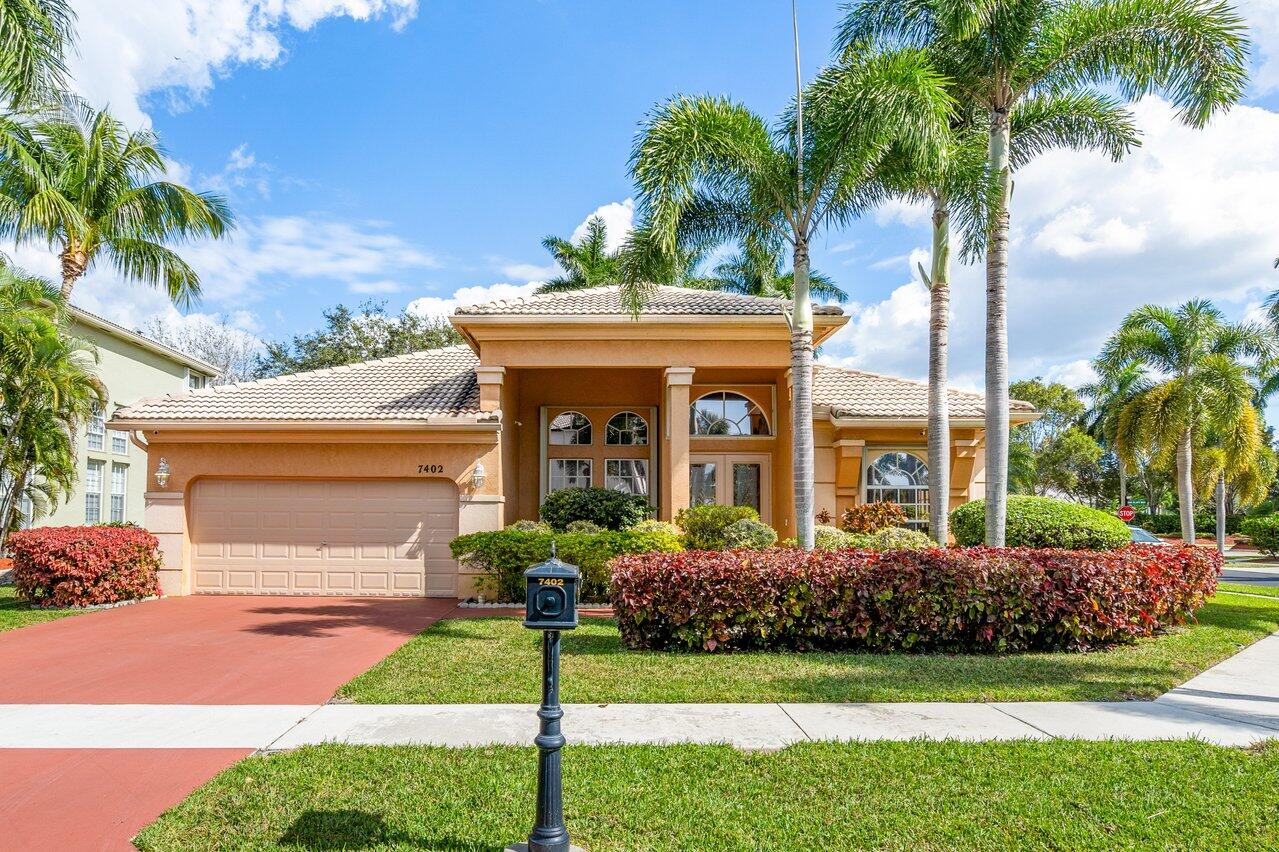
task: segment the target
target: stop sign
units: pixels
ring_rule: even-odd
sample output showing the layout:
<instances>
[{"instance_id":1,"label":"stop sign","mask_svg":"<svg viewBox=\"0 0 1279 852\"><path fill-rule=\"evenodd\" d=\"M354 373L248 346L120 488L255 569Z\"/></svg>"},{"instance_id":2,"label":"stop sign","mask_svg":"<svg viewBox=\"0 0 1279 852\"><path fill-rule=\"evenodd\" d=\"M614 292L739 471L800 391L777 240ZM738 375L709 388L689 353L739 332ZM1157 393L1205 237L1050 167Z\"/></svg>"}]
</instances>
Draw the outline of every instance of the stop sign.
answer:
<instances>
[{"instance_id":1,"label":"stop sign","mask_svg":"<svg viewBox=\"0 0 1279 852\"><path fill-rule=\"evenodd\" d=\"M1127 523L1132 521L1135 517L1136 513L1133 507L1129 505L1125 505L1120 507L1117 513L1119 519Z\"/></svg>"}]
</instances>

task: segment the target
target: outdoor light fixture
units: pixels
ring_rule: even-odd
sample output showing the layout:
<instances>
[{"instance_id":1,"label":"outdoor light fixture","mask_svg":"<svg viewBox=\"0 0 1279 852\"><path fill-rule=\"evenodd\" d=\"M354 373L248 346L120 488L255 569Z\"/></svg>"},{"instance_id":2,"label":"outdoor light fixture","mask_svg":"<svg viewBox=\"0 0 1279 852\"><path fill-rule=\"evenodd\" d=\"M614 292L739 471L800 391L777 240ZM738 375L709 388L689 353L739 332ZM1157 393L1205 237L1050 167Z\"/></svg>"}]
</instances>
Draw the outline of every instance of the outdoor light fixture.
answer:
<instances>
[{"instance_id":1,"label":"outdoor light fixture","mask_svg":"<svg viewBox=\"0 0 1279 852\"><path fill-rule=\"evenodd\" d=\"M155 476L158 486L162 489L166 487L170 472L170 469L166 458L162 457L159 461L156 469Z\"/></svg>"},{"instance_id":2,"label":"outdoor light fixture","mask_svg":"<svg viewBox=\"0 0 1279 852\"><path fill-rule=\"evenodd\" d=\"M473 471L472 478L472 485L477 490L483 487L486 481L486 471L482 462L477 462Z\"/></svg>"}]
</instances>

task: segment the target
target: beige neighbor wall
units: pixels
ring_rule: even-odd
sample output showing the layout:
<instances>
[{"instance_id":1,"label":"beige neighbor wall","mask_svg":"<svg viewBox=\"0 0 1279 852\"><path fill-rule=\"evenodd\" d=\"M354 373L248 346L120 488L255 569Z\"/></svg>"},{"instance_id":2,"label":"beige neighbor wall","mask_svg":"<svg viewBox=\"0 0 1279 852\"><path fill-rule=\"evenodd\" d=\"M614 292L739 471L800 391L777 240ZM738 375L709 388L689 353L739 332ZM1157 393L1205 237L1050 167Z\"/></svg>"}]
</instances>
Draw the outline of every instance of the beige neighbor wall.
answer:
<instances>
[{"instance_id":1,"label":"beige neighbor wall","mask_svg":"<svg viewBox=\"0 0 1279 852\"><path fill-rule=\"evenodd\" d=\"M459 492L459 534L500 528L503 524L503 467L496 429L473 431L394 433L368 431L343 434L263 432L259 433L147 431L150 490L146 494L146 526L158 537L164 560L160 583L166 595L190 594L190 497L193 484L200 478L375 479L447 478L456 482ZM165 488L158 488L153 475L161 457L167 460L171 474ZM458 595L467 596L474 592L473 574L459 572ZM484 463L487 481L481 489L473 488L472 479L476 463ZM441 466L444 473L430 472Z\"/></svg>"}]
</instances>

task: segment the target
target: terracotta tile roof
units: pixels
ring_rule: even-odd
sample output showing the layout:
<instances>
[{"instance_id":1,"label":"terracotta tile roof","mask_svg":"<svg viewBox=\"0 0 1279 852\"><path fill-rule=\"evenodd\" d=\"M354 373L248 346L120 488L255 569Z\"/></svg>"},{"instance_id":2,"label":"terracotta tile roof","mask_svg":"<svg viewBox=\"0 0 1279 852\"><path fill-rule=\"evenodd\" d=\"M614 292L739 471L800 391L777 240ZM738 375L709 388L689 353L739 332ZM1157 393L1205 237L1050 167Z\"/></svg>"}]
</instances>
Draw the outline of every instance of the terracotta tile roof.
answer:
<instances>
[{"instance_id":1,"label":"terracotta tile roof","mask_svg":"<svg viewBox=\"0 0 1279 852\"><path fill-rule=\"evenodd\" d=\"M620 297L620 287L608 286L566 292L550 293L457 308L454 314L462 316L624 316L630 313ZM790 303L787 299L750 296L724 292L667 286L658 286L645 306L643 315L670 315L780 316ZM814 315L841 316L844 311L837 305L814 305Z\"/></svg>"},{"instance_id":2,"label":"terracotta tile roof","mask_svg":"<svg viewBox=\"0 0 1279 852\"><path fill-rule=\"evenodd\" d=\"M355 421L381 420L396 421L449 417L473 417L479 414L479 396L475 373L478 359L467 346L453 346L337 367L236 384L230 384L140 401L114 414L117 421L148 420Z\"/></svg>"},{"instance_id":3,"label":"terracotta tile roof","mask_svg":"<svg viewBox=\"0 0 1279 852\"><path fill-rule=\"evenodd\" d=\"M821 364L814 366L814 405L829 407L837 417L863 418L926 418L928 414L928 384L879 374ZM984 397L980 394L950 389L948 395L950 417L982 418L985 412ZM1013 412L1033 413L1034 409L1029 403L1013 400L1009 405Z\"/></svg>"}]
</instances>

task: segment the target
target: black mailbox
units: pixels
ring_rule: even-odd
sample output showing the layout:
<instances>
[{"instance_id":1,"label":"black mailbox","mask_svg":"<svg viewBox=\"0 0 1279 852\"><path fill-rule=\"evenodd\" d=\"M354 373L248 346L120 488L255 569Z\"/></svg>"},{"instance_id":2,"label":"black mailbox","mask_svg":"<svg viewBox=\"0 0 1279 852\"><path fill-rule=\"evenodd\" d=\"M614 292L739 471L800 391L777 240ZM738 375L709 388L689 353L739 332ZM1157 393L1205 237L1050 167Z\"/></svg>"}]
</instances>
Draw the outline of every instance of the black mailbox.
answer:
<instances>
[{"instance_id":1,"label":"black mailbox","mask_svg":"<svg viewBox=\"0 0 1279 852\"><path fill-rule=\"evenodd\" d=\"M560 630L573 629L578 625L577 606L577 590L580 574L578 567L561 562L556 556L553 543L551 557L546 561L528 568L525 572L527 591L525 627L546 630Z\"/></svg>"}]
</instances>

